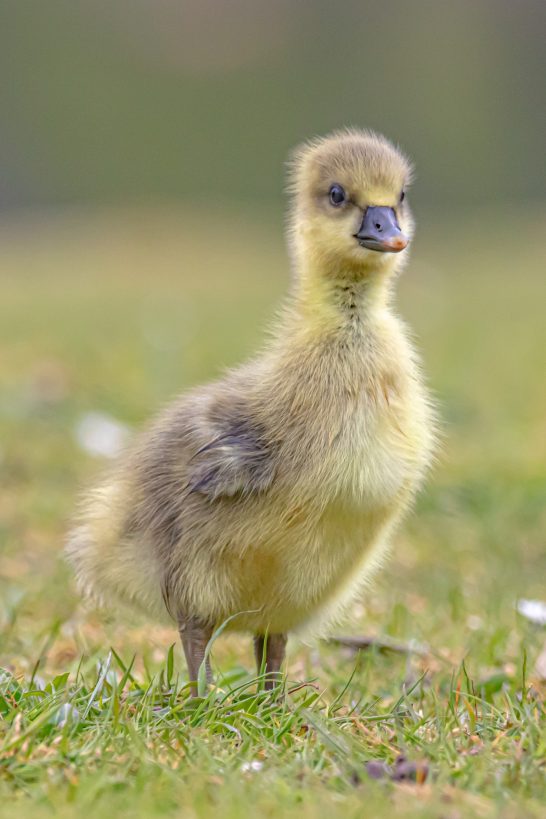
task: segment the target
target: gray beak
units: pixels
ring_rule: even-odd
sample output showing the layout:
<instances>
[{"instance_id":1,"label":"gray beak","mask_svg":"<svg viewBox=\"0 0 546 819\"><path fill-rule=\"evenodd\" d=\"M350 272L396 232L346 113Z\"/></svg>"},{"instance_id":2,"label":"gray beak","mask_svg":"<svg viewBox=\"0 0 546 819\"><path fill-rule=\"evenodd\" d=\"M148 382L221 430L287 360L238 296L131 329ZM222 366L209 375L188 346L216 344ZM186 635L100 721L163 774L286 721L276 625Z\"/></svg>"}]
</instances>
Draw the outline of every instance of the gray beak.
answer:
<instances>
[{"instance_id":1,"label":"gray beak","mask_svg":"<svg viewBox=\"0 0 546 819\"><path fill-rule=\"evenodd\" d=\"M393 208L382 206L371 206L366 209L361 225L355 236L361 246L371 250L382 252L400 252L408 245L409 239L401 230L398 224L395 212Z\"/></svg>"}]
</instances>

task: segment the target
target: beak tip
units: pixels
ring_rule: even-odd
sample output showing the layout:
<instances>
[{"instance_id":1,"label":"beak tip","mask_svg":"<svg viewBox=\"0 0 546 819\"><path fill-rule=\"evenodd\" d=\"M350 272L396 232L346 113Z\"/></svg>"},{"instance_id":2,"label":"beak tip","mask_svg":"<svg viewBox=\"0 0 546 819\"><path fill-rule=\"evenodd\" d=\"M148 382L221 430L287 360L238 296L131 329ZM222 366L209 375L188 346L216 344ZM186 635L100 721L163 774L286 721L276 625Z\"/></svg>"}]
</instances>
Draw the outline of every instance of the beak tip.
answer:
<instances>
[{"instance_id":1,"label":"beak tip","mask_svg":"<svg viewBox=\"0 0 546 819\"><path fill-rule=\"evenodd\" d=\"M370 250L389 253L398 253L404 250L409 245L409 239L403 235L387 239L377 239L373 237L368 237L360 238L356 236L359 242L360 246Z\"/></svg>"},{"instance_id":2,"label":"beak tip","mask_svg":"<svg viewBox=\"0 0 546 819\"><path fill-rule=\"evenodd\" d=\"M393 251L398 252L404 250L407 246L409 242L408 238L404 236L400 236L392 240L392 247Z\"/></svg>"},{"instance_id":3,"label":"beak tip","mask_svg":"<svg viewBox=\"0 0 546 819\"><path fill-rule=\"evenodd\" d=\"M386 206L369 206L366 210L359 231L355 235L362 246L372 250L385 252L398 253L405 249L409 243L409 238L401 230L394 209Z\"/></svg>"}]
</instances>

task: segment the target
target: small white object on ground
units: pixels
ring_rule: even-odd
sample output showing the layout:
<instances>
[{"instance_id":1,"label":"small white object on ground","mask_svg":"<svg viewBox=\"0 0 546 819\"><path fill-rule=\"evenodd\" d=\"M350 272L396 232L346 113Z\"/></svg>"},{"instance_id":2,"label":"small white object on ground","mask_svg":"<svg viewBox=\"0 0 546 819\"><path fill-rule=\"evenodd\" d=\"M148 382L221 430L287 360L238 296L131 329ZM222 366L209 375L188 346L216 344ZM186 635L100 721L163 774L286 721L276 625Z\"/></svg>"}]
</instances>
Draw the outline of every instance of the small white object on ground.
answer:
<instances>
[{"instance_id":1,"label":"small white object on ground","mask_svg":"<svg viewBox=\"0 0 546 819\"><path fill-rule=\"evenodd\" d=\"M528 620L538 625L546 625L546 603L538 600L532 600L522 599L517 602L517 611Z\"/></svg>"},{"instance_id":2,"label":"small white object on ground","mask_svg":"<svg viewBox=\"0 0 546 819\"><path fill-rule=\"evenodd\" d=\"M263 767L263 762L258 760L254 760L250 762L246 762L242 764L240 770L243 772L259 772Z\"/></svg>"},{"instance_id":3,"label":"small white object on ground","mask_svg":"<svg viewBox=\"0 0 546 819\"><path fill-rule=\"evenodd\" d=\"M89 454L109 458L114 458L119 454L129 439L130 431L128 427L114 418L104 413L93 411L84 414L78 421L75 428L75 437L80 447Z\"/></svg>"}]
</instances>

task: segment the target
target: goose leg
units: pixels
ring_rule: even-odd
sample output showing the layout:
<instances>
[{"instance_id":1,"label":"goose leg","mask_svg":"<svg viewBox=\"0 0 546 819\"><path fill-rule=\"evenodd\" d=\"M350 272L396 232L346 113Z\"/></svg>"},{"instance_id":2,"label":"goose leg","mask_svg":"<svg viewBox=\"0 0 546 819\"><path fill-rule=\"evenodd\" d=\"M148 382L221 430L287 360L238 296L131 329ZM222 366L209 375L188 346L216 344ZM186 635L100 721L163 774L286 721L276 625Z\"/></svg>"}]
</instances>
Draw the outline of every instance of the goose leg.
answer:
<instances>
[{"instance_id":1,"label":"goose leg","mask_svg":"<svg viewBox=\"0 0 546 819\"><path fill-rule=\"evenodd\" d=\"M212 627L195 618L180 618L178 622L180 636L187 664L191 687L191 695L194 697L198 695L198 691L197 682L199 669L204 659L206 647L212 635L213 631ZM209 660L207 657L206 666L206 675L207 683L212 683L212 674Z\"/></svg>"},{"instance_id":2,"label":"goose leg","mask_svg":"<svg viewBox=\"0 0 546 819\"><path fill-rule=\"evenodd\" d=\"M257 634L254 638L254 648L258 672L261 671L264 654L265 650L265 672L267 676L265 683L266 690L271 690L279 682L280 676L280 670L285 657L287 638L287 634L277 633L266 636Z\"/></svg>"}]
</instances>

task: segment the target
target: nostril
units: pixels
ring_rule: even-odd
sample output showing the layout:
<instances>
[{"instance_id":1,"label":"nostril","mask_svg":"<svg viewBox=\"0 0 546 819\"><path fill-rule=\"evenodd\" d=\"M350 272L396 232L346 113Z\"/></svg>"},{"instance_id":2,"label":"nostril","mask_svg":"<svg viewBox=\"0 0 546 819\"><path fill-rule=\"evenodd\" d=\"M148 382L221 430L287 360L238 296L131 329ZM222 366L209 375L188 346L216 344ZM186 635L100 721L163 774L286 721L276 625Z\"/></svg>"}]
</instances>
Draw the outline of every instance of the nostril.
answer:
<instances>
[{"instance_id":1,"label":"nostril","mask_svg":"<svg viewBox=\"0 0 546 819\"><path fill-rule=\"evenodd\" d=\"M379 231L383 230L382 229L382 227L381 223L377 222L375 224L375 228Z\"/></svg>"}]
</instances>

